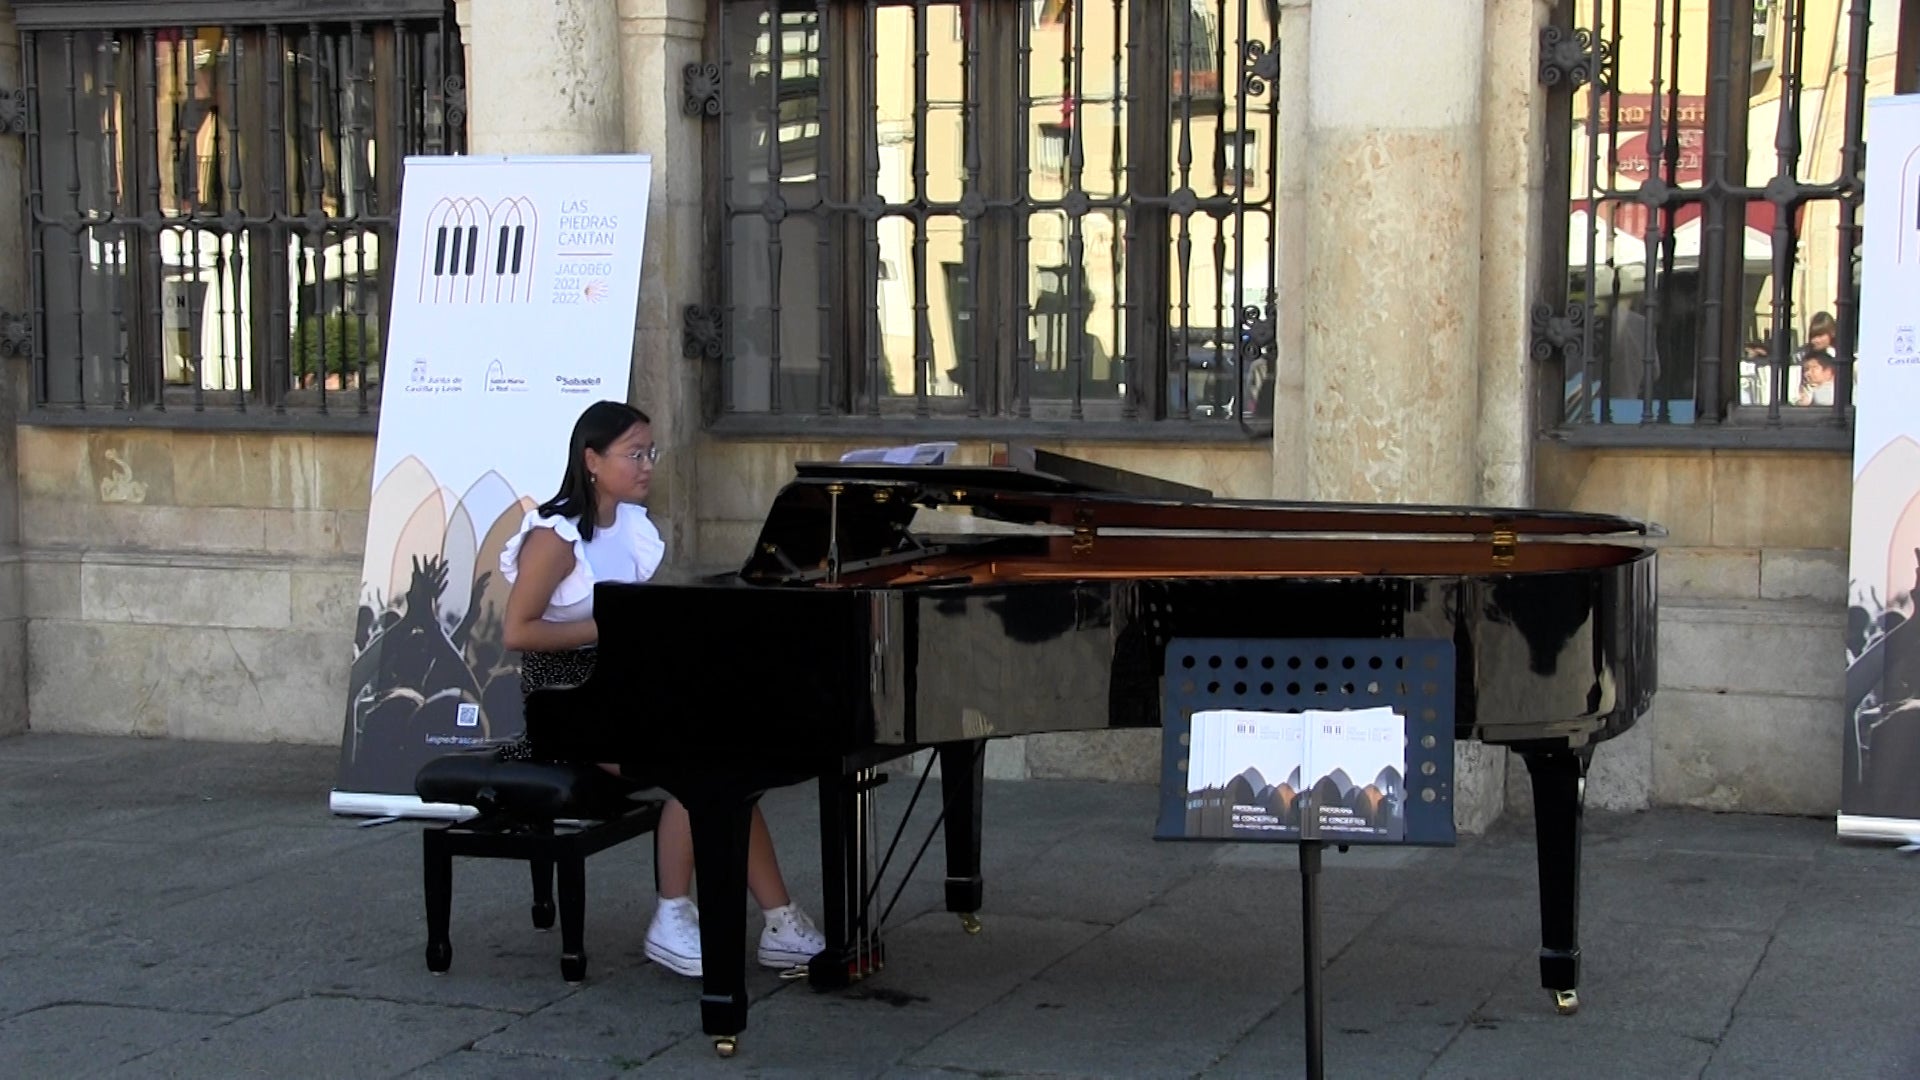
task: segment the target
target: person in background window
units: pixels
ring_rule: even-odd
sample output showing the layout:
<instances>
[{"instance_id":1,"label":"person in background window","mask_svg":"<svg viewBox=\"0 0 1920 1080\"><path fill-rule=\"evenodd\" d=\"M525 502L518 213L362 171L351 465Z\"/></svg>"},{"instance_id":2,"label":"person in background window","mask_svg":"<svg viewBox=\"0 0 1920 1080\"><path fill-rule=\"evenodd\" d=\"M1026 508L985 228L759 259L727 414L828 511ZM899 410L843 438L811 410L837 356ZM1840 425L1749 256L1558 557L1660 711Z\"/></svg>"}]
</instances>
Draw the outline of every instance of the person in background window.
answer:
<instances>
[{"instance_id":1,"label":"person in background window","mask_svg":"<svg viewBox=\"0 0 1920 1080\"><path fill-rule=\"evenodd\" d=\"M1830 313L1822 311L1815 314L1809 325L1807 342L1795 356L1800 366L1801 380L1793 402L1799 406L1831 405L1834 399L1835 321Z\"/></svg>"},{"instance_id":2,"label":"person in background window","mask_svg":"<svg viewBox=\"0 0 1920 1080\"><path fill-rule=\"evenodd\" d=\"M656 452L648 416L623 402L601 401L588 406L574 425L562 486L554 498L526 515L517 535L507 541L500 559L501 572L511 584L504 621L504 645L522 653L522 694L546 687L578 685L593 671L597 631L592 612L594 583L649 581L663 560L665 544L642 504L648 493ZM659 902L643 946L646 957L679 974L698 978L702 974L698 913L689 895L694 875L694 852L688 814L678 800L666 802L657 831ZM757 955L761 965L777 969L803 964L825 948L824 938L787 892L761 809L754 807L748 853L748 887L766 917ZM521 740L500 749L507 759L559 759L550 743L564 740L563 734L529 728Z\"/></svg>"}]
</instances>

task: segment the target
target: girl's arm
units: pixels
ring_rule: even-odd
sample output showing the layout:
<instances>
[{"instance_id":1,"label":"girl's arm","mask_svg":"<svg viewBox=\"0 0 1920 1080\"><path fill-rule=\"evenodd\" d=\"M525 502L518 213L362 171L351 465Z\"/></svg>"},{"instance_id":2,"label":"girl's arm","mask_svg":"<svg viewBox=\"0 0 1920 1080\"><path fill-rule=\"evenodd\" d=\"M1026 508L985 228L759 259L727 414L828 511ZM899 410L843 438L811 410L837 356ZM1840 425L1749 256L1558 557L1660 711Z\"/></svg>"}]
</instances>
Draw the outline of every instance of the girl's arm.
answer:
<instances>
[{"instance_id":1,"label":"girl's arm","mask_svg":"<svg viewBox=\"0 0 1920 1080\"><path fill-rule=\"evenodd\" d=\"M507 648L516 651L565 651L597 642L597 624L591 619L564 623L547 621L542 618L558 585L573 570L575 559L570 545L549 528L536 528L525 538L518 557L518 574L508 597L503 628L503 642Z\"/></svg>"}]
</instances>

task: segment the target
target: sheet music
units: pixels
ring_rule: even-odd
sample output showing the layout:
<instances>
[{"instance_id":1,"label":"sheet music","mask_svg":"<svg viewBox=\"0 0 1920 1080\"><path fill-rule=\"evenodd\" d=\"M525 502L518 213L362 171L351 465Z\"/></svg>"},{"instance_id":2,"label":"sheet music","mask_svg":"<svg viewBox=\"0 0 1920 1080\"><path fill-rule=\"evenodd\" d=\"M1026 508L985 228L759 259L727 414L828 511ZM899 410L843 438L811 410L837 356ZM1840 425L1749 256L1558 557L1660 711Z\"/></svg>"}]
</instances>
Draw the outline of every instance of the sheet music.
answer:
<instances>
[{"instance_id":1,"label":"sheet music","mask_svg":"<svg viewBox=\"0 0 1920 1080\"><path fill-rule=\"evenodd\" d=\"M945 464L951 454L957 450L957 442L928 442L903 446L859 449L846 452L840 458L840 462L876 462L896 464L931 465Z\"/></svg>"}]
</instances>

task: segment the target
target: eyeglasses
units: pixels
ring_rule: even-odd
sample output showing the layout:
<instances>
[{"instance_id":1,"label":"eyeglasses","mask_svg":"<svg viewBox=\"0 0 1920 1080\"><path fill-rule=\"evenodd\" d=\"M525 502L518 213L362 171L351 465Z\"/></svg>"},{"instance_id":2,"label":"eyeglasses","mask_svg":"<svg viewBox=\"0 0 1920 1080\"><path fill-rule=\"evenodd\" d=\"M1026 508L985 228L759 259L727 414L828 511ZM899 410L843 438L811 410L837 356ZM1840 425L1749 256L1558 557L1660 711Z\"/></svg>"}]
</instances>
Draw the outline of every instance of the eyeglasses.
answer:
<instances>
[{"instance_id":1,"label":"eyeglasses","mask_svg":"<svg viewBox=\"0 0 1920 1080\"><path fill-rule=\"evenodd\" d=\"M650 463L657 463L659 455L659 447L655 445L649 445L645 448L633 452L614 455L636 462L644 460Z\"/></svg>"}]
</instances>

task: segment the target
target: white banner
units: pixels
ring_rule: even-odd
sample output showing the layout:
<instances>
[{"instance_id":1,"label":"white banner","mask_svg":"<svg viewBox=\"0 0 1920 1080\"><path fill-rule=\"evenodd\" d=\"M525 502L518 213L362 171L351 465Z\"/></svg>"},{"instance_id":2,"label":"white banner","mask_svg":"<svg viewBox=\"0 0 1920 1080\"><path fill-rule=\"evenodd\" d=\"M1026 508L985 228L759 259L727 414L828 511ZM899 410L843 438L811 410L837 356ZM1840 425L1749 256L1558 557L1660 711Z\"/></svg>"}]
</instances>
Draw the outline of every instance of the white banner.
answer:
<instances>
[{"instance_id":1,"label":"white banner","mask_svg":"<svg viewBox=\"0 0 1920 1080\"><path fill-rule=\"evenodd\" d=\"M1905 839L1920 833L1920 629L1912 622L1920 576L1920 302L1920 99L1918 95L1871 100L1868 111L1868 152L1855 403L1855 421L1842 803L1838 827L1840 835Z\"/></svg>"},{"instance_id":2,"label":"white banner","mask_svg":"<svg viewBox=\"0 0 1920 1080\"><path fill-rule=\"evenodd\" d=\"M568 436L577 417L593 400L627 400L650 184L650 159L642 155L586 157L418 157L406 159L391 288L371 500L339 774L330 804L336 813L445 813L449 808L426 807L413 795L413 777L422 762L451 750L503 741L522 728L517 660L500 643L507 585L498 572L499 553L528 510L554 495L565 467Z\"/></svg>"}]
</instances>

